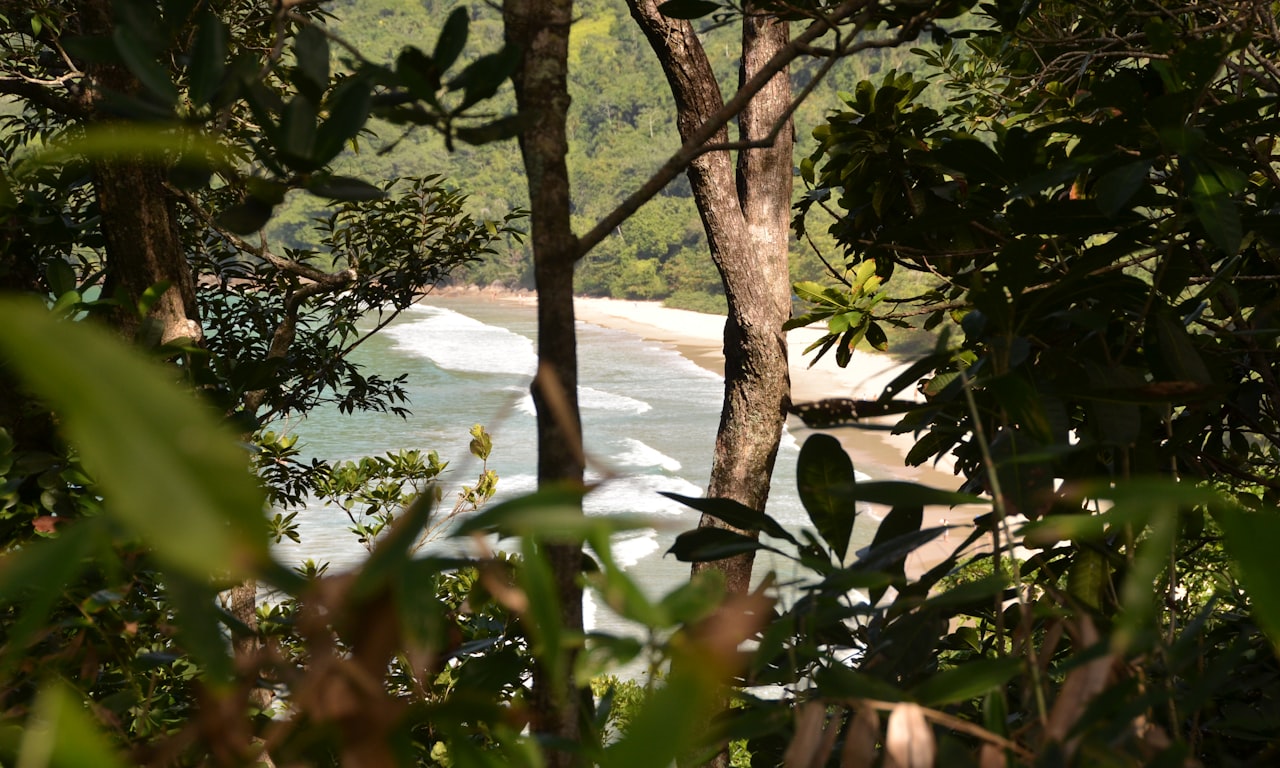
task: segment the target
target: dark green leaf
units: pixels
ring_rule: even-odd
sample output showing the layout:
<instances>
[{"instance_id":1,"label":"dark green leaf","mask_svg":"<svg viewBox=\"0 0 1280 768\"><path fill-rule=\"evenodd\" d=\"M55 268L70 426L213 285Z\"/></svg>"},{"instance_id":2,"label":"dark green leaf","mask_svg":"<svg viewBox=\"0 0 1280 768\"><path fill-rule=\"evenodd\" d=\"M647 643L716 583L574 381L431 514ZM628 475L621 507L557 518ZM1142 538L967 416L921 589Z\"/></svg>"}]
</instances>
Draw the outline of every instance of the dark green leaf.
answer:
<instances>
[{"instance_id":1,"label":"dark green leaf","mask_svg":"<svg viewBox=\"0 0 1280 768\"><path fill-rule=\"evenodd\" d=\"M215 416L189 394L171 384L173 374L146 360L98 327L54 320L42 306L11 301L0 302L0 348L14 371L58 412L67 437L80 451L87 469L93 472L104 492L104 508L116 521L142 538L168 566L200 579L215 575L238 580L268 560L264 499L235 436L223 430Z\"/></svg>"},{"instance_id":2,"label":"dark green leaf","mask_svg":"<svg viewBox=\"0 0 1280 768\"><path fill-rule=\"evenodd\" d=\"M354 138L364 127L368 120L372 102L372 88L369 80L362 77L350 77L338 84L330 93L325 105L328 116L318 127L315 138L314 155L318 162L327 163L340 153L346 143Z\"/></svg>"},{"instance_id":3,"label":"dark green leaf","mask_svg":"<svg viewBox=\"0 0 1280 768\"><path fill-rule=\"evenodd\" d=\"M242 203L231 206L220 213L217 218L219 225L236 234L247 235L255 233L262 229L270 219L274 211L274 207L254 197L249 197Z\"/></svg>"},{"instance_id":4,"label":"dark green leaf","mask_svg":"<svg viewBox=\"0 0 1280 768\"><path fill-rule=\"evenodd\" d=\"M851 460L836 438L825 434L813 434L802 445L797 464L797 480L799 497L812 523L834 553L838 562L843 562L847 554L849 541L857 511L856 505L850 500L849 492L856 483L856 478Z\"/></svg>"},{"instance_id":5,"label":"dark green leaf","mask_svg":"<svg viewBox=\"0 0 1280 768\"><path fill-rule=\"evenodd\" d=\"M111 741L101 733L85 703L64 683L55 680L42 688L36 698L33 712L23 732L16 765L46 768L121 768L128 764L117 755Z\"/></svg>"},{"instance_id":6,"label":"dark green leaf","mask_svg":"<svg viewBox=\"0 0 1280 768\"><path fill-rule=\"evenodd\" d=\"M67 262L60 258L50 260L45 267L45 279L52 295L57 297L77 289L75 272Z\"/></svg>"},{"instance_id":7,"label":"dark green leaf","mask_svg":"<svg viewBox=\"0 0 1280 768\"><path fill-rule=\"evenodd\" d=\"M447 71L453 64L464 49L468 37L469 17L469 9L463 5L452 11L443 26L437 41L432 58L439 71Z\"/></svg>"},{"instance_id":8,"label":"dark green leaf","mask_svg":"<svg viewBox=\"0 0 1280 768\"><path fill-rule=\"evenodd\" d=\"M796 539L775 520L765 513L753 509L731 499L720 499L683 496L668 492L660 492L661 494L705 514L716 518L736 528L751 531L760 531L774 537L797 543Z\"/></svg>"},{"instance_id":9,"label":"dark green leaf","mask_svg":"<svg viewBox=\"0 0 1280 768\"><path fill-rule=\"evenodd\" d=\"M969 494L938 489L905 481L870 481L857 484L853 494L854 500L889 506L913 506L975 504L989 504L988 500Z\"/></svg>"},{"instance_id":10,"label":"dark green leaf","mask_svg":"<svg viewBox=\"0 0 1280 768\"><path fill-rule=\"evenodd\" d=\"M308 97L298 94L286 105L279 128L280 152L281 160L290 167L303 172L315 171L321 164L313 154L317 137L317 113L315 105Z\"/></svg>"},{"instance_id":11,"label":"dark green leaf","mask_svg":"<svg viewBox=\"0 0 1280 768\"><path fill-rule=\"evenodd\" d=\"M657 9L659 13L672 19L693 20L705 17L721 9L721 4L707 0L668 0L658 5Z\"/></svg>"},{"instance_id":12,"label":"dark green leaf","mask_svg":"<svg viewBox=\"0 0 1280 768\"><path fill-rule=\"evenodd\" d=\"M1100 210L1108 216L1116 216L1133 197L1145 182L1152 163L1147 160L1140 160L1114 169L1103 175L1095 184L1093 190L1094 198Z\"/></svg>"},{"instance_id":13,"label":"dark green leaf","mask_svg":"<svg viewBox=\"0 0 1280 768\"><path fill-rule=\"evenodd\" d=\"M99 521L85 520L61 527L59 535L55 538L31 542L9 552L0 561L0 603L9 606L26 602L18 620L6 627L6 641L3 647L4 667L19 660L48 617L54 603L62 597L61 585L71 584L85 565L95 539L108 535Z\"/></svg>"},{"instance_id":14,"label":"dark green leaf","mask_svg":"<svg viewBox=\"0 0 1280 768\"><path fill-rule=\"evenodd\" d=\"M306 189L313 194L335 200L342 201L363 201L380 199L386 197L386 192L382 189L369 183L356 178L328 175L315 175L307 182Z\"/></svg>"},{"instance_id":15,"label":"dark green leaf","mask_svg":"<svg viewBox=\"0 0 1280 768\"><path fill-rule=\"evenodd\" d=\"M112 33L116 51L129 69L149 92L166 105L176 104L178 97L178 89L174 84L166 68L161 65L155 55L131 28L124 26L117 26Z\"/></svg>"},{"instance_id":16,"label":"dark green leaf","mask_svg":"<svg viewBox=\"0 0 1280 768\"><path fill-rule=\"evenodd\" d=\"M886 351L888 348L888 340L886 334L879 324L873 321L868 321L865 336L866 340L870 346L879 351Z\"/></svg>"},{"instance_id":17,"label":"dark green leaf","mask_svg":"<svg viewBox=\"0 0 1280 768\"><path fill-rule=\"evenodd\" d=\"M910 700L909 696L888 682L842 665L822 667L814 676L814 682L818 690L822 691L824 696L834 698L841 697L865 699L893 702Z\"/></svg>"},{"instance_id":18,"label":"dark green leaf","mask_svg":"<svg viewBox=\"0 0 1280 768\"><path fill-rule=\"evenodd\" d=\"M1273 507L1254 512L1235 507L1224 507L1213 515L1224 531L1226 549L1235 563L1246 591L1250 597L1253 614L1276 648L1280 650L1280 579L1276 578L1276 542L1280 542L1280 514Z\"/></svg>"},{"instance_id":19,"label":"dark green leaf","mask_svg":"<svg viewBox=\"0 0 1280 768\"><path fill-rule=\"evenodd\" d=\"M1231 197L1231 191L1211 166L1205 163L1189 162L1184 167L1186 186L1194 211L1210 242L1224 254L1230 256L1238 252L1244 234L1239 211Z\"/></svg>"},{"instance_id":20,"label":"dark green leaf","mask_svg":"<svg viewBox=\"0 0 1280 768\"><path fill-rule=\"evenodd\" d=\"M461 89L465 92L462 102L453 112L458 113L477 103L494 95L498 89L514 72L519 62L519 52L513 47L507 47L496 53L488 54L480 57L467 66L460 75L448 83L451 91Z\"/></svg>"},{"instance_id":21,"label":"dark green leaf","mask_svg":"<svg viewBox=\"0 0 1280 768\"><path fill-rule=\"evenodd\" d=\"M187 70L188 78L189 97L193 105L198 107L208 104L213 98L223 79L227 54L227 30L225 24L210 12L201 15L190 57L190 63Z\"/></svg>"},{"instance_id":22,"label":"dark green leaf","mask_svg":"<svg viewBox=\"0 0 1280 768\"><path fill-rule=\"evenodd\" d=\"M767 548L755 539L726 529L711 527L702 527L679 535L667 553L675 555L677 559L683 562L704 562L718 560Z\"/></svg>"},{"instance_id":23,"label":"dark green leaf","mask_svg":"<svg viewBox=\"0 0 1280 768\"><path fill-rule=\"evenodd\" d=\"M994 689L1002 687L1022 669L1023 659L1014 657L966 661L953 668L936 673L914 688L911 693L919 703L926 706L937 707L961 702L976 698Z\"/></svg>"},{"instance_id":24,"label":"dark green leaf","mask_svg":"<svg viewBox=\"0 0 1280 768\"><path fill-rule=\"evenodd\" d=\"M329 87L329 68L330 58L328 41L324 33L314 26L309 24L300 26L294 39L293 48L297 68L294 75L294 81L304 95L315 103L320 101L324 93Z\"/></svg>"},{"instance_id":25,"label":"dark green leaf","mask_svg":"<svg viewBox=\"0 0 1280 768\"><path fill-rule=\"evenodd\" d=\"M165 586L169 601L174 611L178 640L191 654L201 667L209 682L230 683L234 676L230 649L222 630L222 614L217 605L217 590L204 583L185 578L175 574L169 577Z\"/></svg>"}]
</instances>

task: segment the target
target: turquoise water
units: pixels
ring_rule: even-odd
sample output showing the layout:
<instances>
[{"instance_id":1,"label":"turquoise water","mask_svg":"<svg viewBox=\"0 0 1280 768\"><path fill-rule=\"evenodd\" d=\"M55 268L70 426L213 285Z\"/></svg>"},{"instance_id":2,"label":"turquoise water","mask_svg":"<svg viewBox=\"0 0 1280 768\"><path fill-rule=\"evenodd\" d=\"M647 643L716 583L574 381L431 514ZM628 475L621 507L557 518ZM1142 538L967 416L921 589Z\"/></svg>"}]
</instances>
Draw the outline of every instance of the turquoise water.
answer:
<instances>
[{"instance_id":1,"label":"turquoise water","mask_svg":"<svg viewBox=\"0 0 1280 768\"><path fill-rule=\"evenodd\" d=\"M494 439L489 467L499 474L498 499L534 490L536 482L535 422L528 387L535 365L536 318L533 306L464 299L433 299L408 311L356 351L356 359L370 371L389 377L406 372L413 415L406 419L384 414L341 415L334 408L287 427L299 435L304 455L338 460L402 449L436 450L451 464L444 480L446 505L450 506L460 485L473 482L481 467L467 452L470 426L483 423ZM616 557L651 595L666 593L688 577L688 566L663 554L678 533L696 526L699 514L658 494L663 491L701 497L708 479L724 380L684 358L672 347L623 332L580 322L578 326L582 420L592 479L608 478L586 498L587 514L639 513L652 518L654 528L621 536L614 543ZM334 571L356 564L365 552L346 529L348 520L340 510L310 507L300 513L302 544L281 546L280 554L286 561L329 561ZM789 432L783 435L768 512L790 529L809 525L795 490L796 441ZM588 623L603 629L617 622L589 599L585 609ZM863 515L855 529L851 552L869 544L874 523ZM775 569L784 581L796 575L785 560L759 560L756 575Z\"/></svg>"}]
</instances>

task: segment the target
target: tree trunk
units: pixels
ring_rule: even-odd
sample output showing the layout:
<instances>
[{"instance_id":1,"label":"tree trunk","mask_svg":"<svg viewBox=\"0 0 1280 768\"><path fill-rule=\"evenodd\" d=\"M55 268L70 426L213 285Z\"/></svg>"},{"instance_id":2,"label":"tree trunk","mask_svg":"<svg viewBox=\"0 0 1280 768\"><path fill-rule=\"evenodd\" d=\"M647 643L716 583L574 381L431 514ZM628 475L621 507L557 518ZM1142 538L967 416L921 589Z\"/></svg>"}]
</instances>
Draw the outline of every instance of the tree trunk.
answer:
<instances>
[{"instance_id":1,"label":"tree trunk","mask_svg":"<svg viewBox=\"0 0 1280 768\"><path fill-rule=\"evenodd\" d=\"M176 199L165 188L165 170L155 163L134 158L119 158L92 163L92 180L100 211L106 261L104 299L118 295L124 303L113 311L112 320L122 335L133 341L142 331L146 341L162 343L184 338L199 341L202 337L192 272L180 236ZM141 89L138 80L120 63L92 63L87 68L94 86L89 93L91 125L110 125L113 120L96 110L105 91L131 94ZM82 11L86 34L110 36L114 26L110 0L92 0L84 4ZM146 291L161 282L168 283L169 287L151 306L145 323L136 310Z\"/></svg>"},{"instance_id":2,"label":"tree trunk","mask_svg":"<svg viewBox=\"0 0 1280 768\"><path fill-rule=\"evenodd\" d=\"M529 189L532 245L538 305L538 371L532 387L538 426L538 485L568 484L582 486L584 462L577 394L577 368L573 297L573 274L577 242L571 231L566 117L570 101L567 83L569 29L572 19L572 0L505 0L504 19L507 41L521 50L521 63L513 78L518 109L528 120L519 138ZM580 733L579 697L575 680L550 680L545 668L538 666L534 676L535 730L568 743L577 743ZM569 633L582 633L582 590L577 581L581 568L581 543L559 543L545 547L557 581L563 629ZM574 754L552 750L548 757L553 767L577 763Z\"/></svg>"},{"instance_id":3,"label":"tree trunk","mask_svg":"<svg viewBox=\"0 0 1280 768\"><path fill-rule=\"evenodd\" d=\"M691 163L688 174L715 263L724 284L729 310L725 331L725 396L707 496L733 499L757 510L764 510L789 398L789 378L785 336L781 327L790 315L790 288L787 265L792 176L792 130L787 124L771 146L741 150L735 170L728 150L703 154ZM708 59L690 23L659 15L656 0L628 0L631 10L661 62L676 101L680 134L686 139L724 104ZM743 24L741 82L745 82L788 42L788 25L764 15L752 15L750 6ZM764 140L790 104L790 84L785 72L778 75L752 99L739 117L741 141ZM745 592L751 583L752 553L702 566L722 569L730 590ZM718 520L704 515L701 526L723 525ZM728 142L727 130L712 138L713 143Z\"/></svg>"}]
</instances>

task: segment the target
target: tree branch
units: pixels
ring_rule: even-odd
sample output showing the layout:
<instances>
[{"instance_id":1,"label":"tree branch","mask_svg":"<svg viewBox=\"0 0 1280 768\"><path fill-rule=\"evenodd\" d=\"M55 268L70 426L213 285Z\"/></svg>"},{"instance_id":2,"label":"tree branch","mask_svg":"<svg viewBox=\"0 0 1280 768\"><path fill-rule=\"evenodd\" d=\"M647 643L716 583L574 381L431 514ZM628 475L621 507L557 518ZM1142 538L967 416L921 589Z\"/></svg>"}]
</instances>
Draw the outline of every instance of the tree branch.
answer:
<instances>
[{"instance_id":1,"label":"tree branch","mask_svg":"<svg viewBox=\"0 0 1280 768\"><path fill-rule=\"evenodd\" d=\"M705 144L741 112L745 105L780 72L801 55L808 46L841 23L872 4L875 0L847 0L829 14L818 19L780 51L753 77L685 142L673 156L639 188L579 239L575 258L580 259L619 225L655 196L682 172L695 158L711 150Z\"/></svg>"}]
</instances>

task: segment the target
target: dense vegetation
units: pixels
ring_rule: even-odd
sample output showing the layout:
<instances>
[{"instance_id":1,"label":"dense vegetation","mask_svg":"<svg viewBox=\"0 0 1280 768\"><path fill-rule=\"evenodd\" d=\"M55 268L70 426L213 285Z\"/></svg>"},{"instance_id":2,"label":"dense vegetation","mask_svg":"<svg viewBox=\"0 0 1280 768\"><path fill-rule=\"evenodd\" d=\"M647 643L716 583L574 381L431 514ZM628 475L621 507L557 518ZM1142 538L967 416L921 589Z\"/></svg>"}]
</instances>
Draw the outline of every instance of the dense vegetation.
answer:
<instances>
[{"instance_id":1,"label":"dense vegetation","mask_svg":"<svg viewBox=\"0 0 1280 768\"><path fill-rule=\"evenodd\" d=\"M342 174L341 147L418 125L396 151L432 152L428 128L456 147L514 131L497 92L512 67L485 12L448 14L435 37L394 6L360 5L422 46L388 68L399 42L369 39L348 71L335 71L320 11L117 0L114 16L103 3L3 3L4 90L18 102L1 140L0 372L0 759L22 765L219 764L544 765L553 754L612 767L699 763L732 741L734 760L758 766L1269 765L1277 758L1280 602L1274 570L1277 516L1276 213L1277 35L1271 3L989 3L990 30L922 54L942 75L946 103L922 104L923 84L899 72L849 86L800 171L813 190L799 203L797 229L825 231L840 254L834 283L796 286L831 332L829 354L885 338L888 325L960 325L874 403L837 402L803 411L831 422L865 413L904 412L896 429L920 436L909 462L953 456L966 485L958 492L900 483L861 483L834 439L815 435L802 448L798 484L813 530L788 530L763 513L719 498L682 501L743 531L701 529L680 535L671 554L692 563L770 548L813 576L801 584L730 596L712 573L652 600L611 557L610 536L652 521L577 515L586 488L557 486L487 509L488 473L451 507L430 486L442 460L412 452L338 466L297 463L292 441L263 430L272 417L335 401L342 409L402 409L398 382L355 369L343 356L361 337L354 318L392 311L517 235L504 205L485 214L432 178L379 178L386 156L360 155L361 179ZM572 55L610 98L581 129L599 159L601 196L574 214L590 222L642 165L628 154L650 126L613 85L631 70L589 66L627 49L624 17L585 12ZM371 558L353 574L285 568L271 558L270 540L293 534L288 511L307 493L347 508ZM575 575L643 635L578 634L565 626L548 549L570 541L591 547ZM919 579L906 578L906 557L947 530L923 525L925 506L976 505L977 531ZM556 743L526 687L532 677L552 682L555 701L584 696L578 742ZM614 275L645 261L663 276L663 217L616 233ZM415 557L416 544L429 532L475 541L510 536L516 556ZM598 681L593 698L568 686L637 659L668 673L644 689ZM889 508L868 550L850 553L850 530L862 502ZM292 202L306 195L347 200L328 208L303 248ZM937 286L915 296L884 293L905 271L926 274ZM886 25L918 11L913 3L875 5ZM243 611L247 584L271 587L269 604ZM275 215L279 242L250 235ZM470 449L483 461L492 446L477 428ZM716 716L725 682L736 687L734 706ZM918 382L924 403L894 397ZM684 12L708 14L712 4L683 0Z\"/></svg>"},{"instance_id":2,"label":"dense vegetation","mask_svg":"<svg viewBox=\"0 0 1280 768\"><path fill-rule=\"evenodd\" d=\"M573 100L569 164L574 198L573 222L576 229L586 231L661 165L679 147L674 106L657 62L624 4L593 0L576 4L570 56L570 89ZM706 242L686 179L681 178L637 213L579 264L576 289L586 295L665 300L669 304L707 311L723 311L723 292L718 274L706 256ZM338 166L374 178L392 178L428 168L467 191L469 212L479 218L497 218L528 205L518 150L509 142L475 146L460 142L447 152L439 134L423 130L409 131L374 122L373 134L360 141L360 152ZM329 4L333 28L353 42L370 60L391 60L406 39L433 40L453 4L451 0L364 0ZM923 62L901 49L873 49L840 62L796 113L795 128L803 153L812 150L811 132L834 102L836 92L851 90L859 80L893 68L920 68ZM473 264L454 279L486 285L496 282L509 287L532 288L530 252L514 242L502 257ZM267 231L273 240L291 247L315 247L308 222L322 210L320 201L297 194L283 205ZM739 31L735 25L706 25L705 43L726 93L736 88ZM474 9L468 48L472 57L501 48L502 28L497 15ZM819 279L824 267L809 244L797 240L792 247L792 275L797 280ZM807 61L794 68L793 79L802 83L817 69L817 62ZM513 108L507 88L491 104L496 113Z\"/></svg>"}]
</instances>

